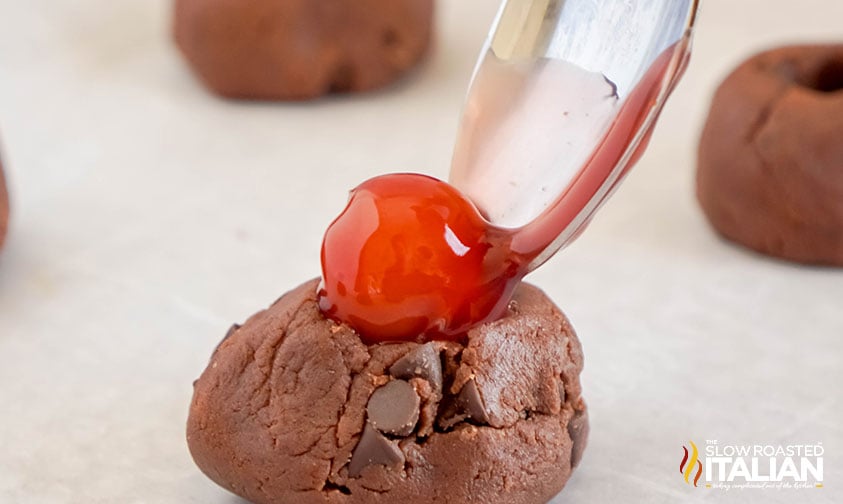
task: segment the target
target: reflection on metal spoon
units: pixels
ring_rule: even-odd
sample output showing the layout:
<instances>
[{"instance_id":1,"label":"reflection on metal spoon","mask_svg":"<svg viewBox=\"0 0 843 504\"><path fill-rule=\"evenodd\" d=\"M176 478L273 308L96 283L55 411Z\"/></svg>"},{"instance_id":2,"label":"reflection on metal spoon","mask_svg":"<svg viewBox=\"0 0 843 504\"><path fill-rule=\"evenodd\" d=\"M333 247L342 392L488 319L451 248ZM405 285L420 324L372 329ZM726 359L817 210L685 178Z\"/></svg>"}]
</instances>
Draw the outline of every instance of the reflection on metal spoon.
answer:
<instances>
[{"instance_id":1,"label":"reflection on metal spoon","mask_svg":"<svg viewBox=\"0 0 843 504\"><path fill-rule=\"evenodd\" d=\"M516 229L514 247L536 257L529 269L533 269L575 238L643 150L662 107L683 71L690 52L691 33L698 4L697 0L505 0L472 80L455 152L449 181L469 196L493 225Z\"/></svg>"}]
</instances>

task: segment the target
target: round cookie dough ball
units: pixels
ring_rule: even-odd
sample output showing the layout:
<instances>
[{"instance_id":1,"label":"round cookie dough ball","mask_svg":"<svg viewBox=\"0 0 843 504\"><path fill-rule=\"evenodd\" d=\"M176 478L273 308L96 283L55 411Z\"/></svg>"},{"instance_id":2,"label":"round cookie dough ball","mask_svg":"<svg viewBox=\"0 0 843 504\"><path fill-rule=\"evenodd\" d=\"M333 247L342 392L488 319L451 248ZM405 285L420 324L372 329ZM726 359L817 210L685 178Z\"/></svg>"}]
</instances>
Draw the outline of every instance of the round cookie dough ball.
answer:
<instances>
[{"instance_id":1,"label":"round cookie dough ball","mask_svg":"<svg viewBox=\"0 0 843 504\"><path fill-rule=\"evenodd\" d=\"M235 325L217 349L195 387L187 428L189 448L198 466L219 485L258 504L393 504L436 503L449 504L544 504L562 489L583 454L589 425L579 378L584 363L580 343L566 318L538 288L521 284L504 319L471 329L465 342L393 343L367 346L351 328L323 317L316 302L317 280L311 281L286 294L268 309L251 317L241 328Z\"/></svg>"},{"instance_id":2,"label":"round cookie dough ball","mask_svg":"<svg viewBox=\"0 0 843 504\"><path fill-rule=\"evenodd\" d=\"M276 100L303 100L334 92L355 92L373 89L393 81L421 60L430 43L433 19L433 0L175 0L175 40L198 76L211 90L225 97Z\"/></svg>"},{"instance_id":3,"label":"round cookie dough ball","mask_svg":"<svg viewBox=\"0 0 843 504\"><path fill-rule=\"evenodd\" d=\"M697 181L698 199L713 227L726 238L762 253L793 261L812 264L843 265L843 44L838 45L785 47L759 54L739 66L721 85L715 95L699 147Z\"/></svg>"}]
</instances>

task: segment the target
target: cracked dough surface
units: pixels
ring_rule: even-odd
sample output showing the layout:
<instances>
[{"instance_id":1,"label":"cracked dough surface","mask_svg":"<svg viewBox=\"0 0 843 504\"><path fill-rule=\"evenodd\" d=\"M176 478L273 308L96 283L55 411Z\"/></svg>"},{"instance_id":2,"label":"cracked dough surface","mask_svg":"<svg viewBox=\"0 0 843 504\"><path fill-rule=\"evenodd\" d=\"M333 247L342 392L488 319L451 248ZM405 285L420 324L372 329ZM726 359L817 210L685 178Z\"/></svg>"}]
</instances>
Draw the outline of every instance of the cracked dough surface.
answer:
<instances>
[{"instance_id":1,"label":"cracked dough surface","mask_svg":"<svg viewBox=\"0 0 843 504\"><path fill-rule=\"evenodd\" d=\"M235 326L215 352L205 372L196 383L188 425L188 443L196 463L214 482L255 503L393 503L398 502L489 503L545 503L561 490L581 456L587 433L587 416L579 382L583 361L580 344L566 318L539 289L525 284L520 287L505 319L472 329L465 344L436 342L444 366L444 394L436 393L419 378L412 380L429 415L442 415L447 408L438 404L457 394L469 380L474 380L486 409L488 425L464 420L447 429L428 418L409 436L391 439L404 454L404 464L367 466L358 478L349 478L347 466L366 423L366 405L374 390L389 380L389 367L418 346L415 342L365 346L351 328L323 318L314 299L318 283L315 279L286 294L269 308L251 317L242 327Z\"/></svg>"},{"instance_id":2,"label":"cracked dough surface","mask_svg":"<svg viewBox=\"0 0 843 504\"><path fill-rule=\"evenodd\" d=\"M763 253L803 263L843 265L843 101L843 44L822 46L790 46L768 51L747 60L724 81L715 95L699 147L697 181L698 198L713 227L726 238Z\"/></svg>"}]
</instances>

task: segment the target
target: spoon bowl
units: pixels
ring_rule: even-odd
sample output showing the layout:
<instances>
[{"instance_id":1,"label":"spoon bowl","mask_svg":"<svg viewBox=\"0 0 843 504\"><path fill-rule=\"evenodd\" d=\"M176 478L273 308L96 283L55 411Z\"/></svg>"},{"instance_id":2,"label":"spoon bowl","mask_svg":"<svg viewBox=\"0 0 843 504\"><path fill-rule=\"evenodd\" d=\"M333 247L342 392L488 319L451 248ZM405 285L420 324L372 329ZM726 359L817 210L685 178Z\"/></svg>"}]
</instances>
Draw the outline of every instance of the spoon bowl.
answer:
<instances>
[{"instance_id":1,"label":"spoon bowl","mask_svg":"<svg viewBox=\"0 0 843 504\"><path fill-rule=\"evenodd\" d=\"M662 108L687 65L698 0L504 0L472 77L454 155L449 181L471 199L491 225L513 229L513 250L532 258L528 270L533 270L576 237L643 151Z\"/></svg>"}]
</instances>

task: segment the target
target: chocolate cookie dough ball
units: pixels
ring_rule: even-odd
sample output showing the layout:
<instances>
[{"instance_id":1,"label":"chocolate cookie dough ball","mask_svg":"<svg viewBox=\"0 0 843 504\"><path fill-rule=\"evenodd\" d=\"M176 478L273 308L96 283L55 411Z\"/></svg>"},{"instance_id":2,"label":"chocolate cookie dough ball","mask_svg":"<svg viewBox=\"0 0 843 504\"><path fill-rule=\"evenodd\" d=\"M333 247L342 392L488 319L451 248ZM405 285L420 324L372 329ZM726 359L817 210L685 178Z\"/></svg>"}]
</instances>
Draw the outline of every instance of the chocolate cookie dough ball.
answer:
<instances>
[{"instance_id":1,"label":"chocolate cookie dough ball","mask_svg":"<svg viewBox=\"0 0 843 504\"><path fill-rule=\"evenodd\" d=\"M540 290L526 284L519 287L505 319L471 329L465 343L444 342L365 345L352 329L324 318L316 305L317 280L304 284L231 331L212 356L210 364L196 383L187 429L189 447L198 466L219 485L255 503L338 504L489 503L544 504L562 489L582 456L589 424L579 379L584 359L579 342L567 319Z\"/></svg>"},{"instance_id":2,"label":"chocolate cookie dough ball","mask_svg":"<svg viewBox=\"0 0 843 504\"><path fill-rule=\"evenodd\" d=\"M227 97L278 100L294 100L309 99L332 92L356 92L376 88L391 82L419 62L430 44L433 18L433 0L175 0L175 37L179 47L201 80L214 92Z\"/></svg>"},{"instance_id":3,"label":"chocolate cookie dough ball","mask_svg":"<svg viewBox=\"0 0 843 504\"><path fill-rule=\"evenodd\" d=\"M726 79L716 93L701 140L698 153L697 194L702 207L714 228L728 239L765 254L803 263L833 265L843 265L843 45L785 47L760 54L745 62Z\"/></svg>"},{"instance_id":4,"label":"chocolate cookie dough ball","mask_svg":"<svg viewBox=\"0 0 843 504\"><path fill-rule=\"evenodd\" d=\"M5 238L8 226L9 206L8 195L5 183L5 179L3 170L2 161L0 161L0 248L2 248Z\"/></svg>"}]
</instances>

